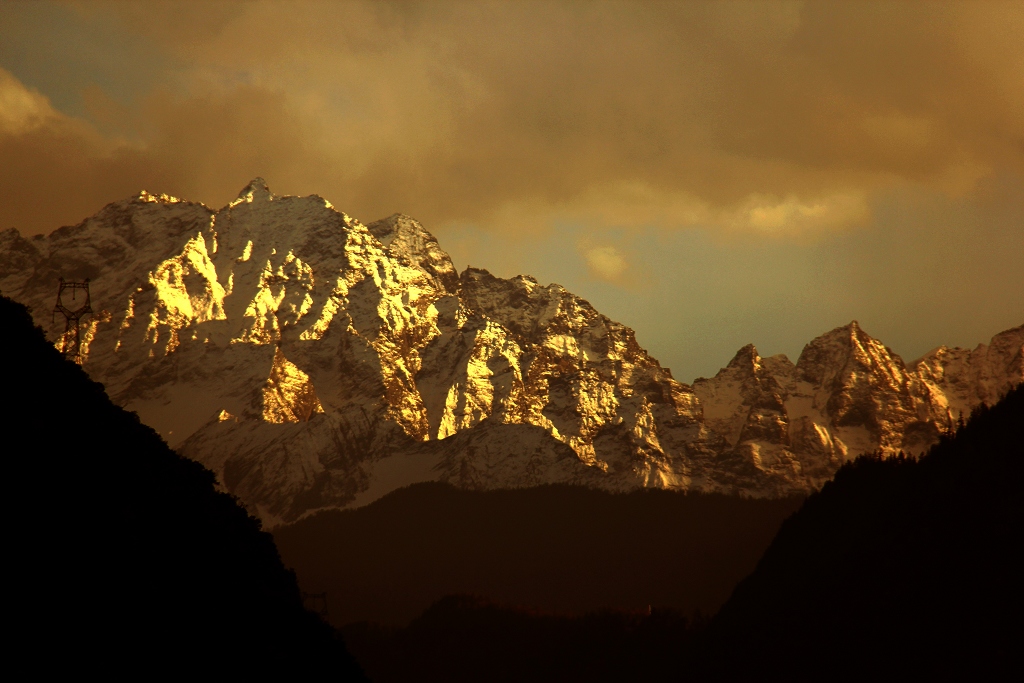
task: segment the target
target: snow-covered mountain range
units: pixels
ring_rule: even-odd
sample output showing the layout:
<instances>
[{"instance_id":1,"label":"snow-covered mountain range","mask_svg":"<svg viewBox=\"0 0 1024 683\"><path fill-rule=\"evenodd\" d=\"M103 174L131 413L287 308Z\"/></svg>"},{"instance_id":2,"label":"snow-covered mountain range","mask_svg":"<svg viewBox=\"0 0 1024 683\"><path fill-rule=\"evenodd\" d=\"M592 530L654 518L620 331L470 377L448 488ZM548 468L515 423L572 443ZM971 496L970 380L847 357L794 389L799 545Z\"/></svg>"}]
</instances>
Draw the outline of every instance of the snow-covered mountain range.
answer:
<instances>
[{"instance_id":1,"label":"snow-covered mountain range","mask_svg":"<svg viewBox=\"0 0 1024 683\"><path fill-rule=\"evenodd\" d=\"M846 460L869 450L921 452L960 417L1024 380L1024 325L1004 332L973 350L941 347L909 365L853 322L809 342L795 365L783 355L763 358L750 345L714 377L683 385L637 344L634 333L557 284L543 286L527 275L505 280L473 267L459 274L432 234L408 216L397 215L364 226L319 197L276 196L257 178L223 209L146 193L107 206L82 223L27 240L12 229L0 233L0 291L31 306L38 323L56 339L64 326L51 320L58 278L90 278L93 314L83 334L84 367L118 403L134 411L184 454L203 463L271 527L319 509L364 504L403 484L434 479L472 488L498 488L566 481L617 490L657 487L769 496L816 489Z\"/></svg>"}]
</instances>

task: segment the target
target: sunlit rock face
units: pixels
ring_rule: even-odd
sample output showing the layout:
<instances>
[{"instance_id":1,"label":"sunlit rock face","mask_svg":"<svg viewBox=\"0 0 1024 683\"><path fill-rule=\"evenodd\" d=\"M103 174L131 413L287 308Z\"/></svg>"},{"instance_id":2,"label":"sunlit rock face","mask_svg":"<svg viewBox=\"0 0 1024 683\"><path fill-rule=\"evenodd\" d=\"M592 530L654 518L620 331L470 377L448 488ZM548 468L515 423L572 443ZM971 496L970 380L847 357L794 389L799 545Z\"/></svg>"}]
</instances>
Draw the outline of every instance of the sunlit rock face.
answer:
<instances>
[{"instance_id":1,"label":"sunlit rock face","mask_svg":"<svg viewBox=\"0 0 1024 683\"><path fill-rule=\"evenodd\" d=\"M940 346L911 365L921 383L921 391L928 399L932 417L937 423L958 421L962 415L965 419L979 402L993 404L1017 384L1024 381L1024 355L1021 351L1024 340L1024 325L1001 333L993 337L989 345L980 344L973 350Z\"/></svg>"},{"instance_id":2,"label":"sunlit rock face","mask_svg":"<svg viewBox=\"0 0 1024 683\"><path fill-rule=\"evenodd\" d=\"M736 479L755 490L782 492L793 489L799 481L812 489L827 480L844 461L868 452L920 454L937 441L941 433L954 426L957 408L966 415L982 402L994 403L1011 388L1024 381L1024 325L997 335L989 346L981 345L973 351L940 347L907 367L901 358L854 323L826 333L808 344L795 365L782 355L762 359L752 345L741 350L731 362L712 379L697 379L693 388L703 407L706 424L728 442L723 457L731 459Z\"/></svg>"},{"instance_id":3,"label":"sunlit rock face","mask_svg":"<svg viewBox=\"0 0 1024 683\"><path fill-rule=\"evenodd\" d=\"M620 490L654 487L771 495L814 489L844 461L864 451L922 450L963 411L995 399L1024 377L1024 327L1010 330L972 351L942 347L909 366L853 323L812 341L794 366L784 356L762 358L748 345L714 378L681 385L637 344L632 330L605 317L559 285L542 285L528 276L504 280L472 267L459 274L435 238L413 219L398 215L364 226L319 197L277 197L257 178L223 209L146 193L108 206L79 225L59 229L45 238L24 239L12 230L0 232L0 289L30 305L39 323L56 339L64 321L50 322L58 278L90 278L93 310L83 336L84 367L118 403L132 410L185 454L211 467L223 485L272 526L324 508L363 504L401 485L431 479L479 489L567 482Z\"/></svg>"},{"instance_id":4,"label":"sunlit rock face","mask_svg":"<svg viewBox=\"0 0 1024 683\"><path fill-rule=\"evenodd\" d=\"M541 286L532 278L497 279L486 271L469 268L461 276L459 295L440 304L439 334L423 352L425 366L417 380L423 395L431 438L443 439L487 420L504 424L533 424L570 448L581 462L606 474L609 485L674 487L689 485L687 444L699 450L709 438L700 419L700 409L691 390L677 381L637 344L633 331L597 313L588 303L557 285Z\"/></svg>"}]
</instances>

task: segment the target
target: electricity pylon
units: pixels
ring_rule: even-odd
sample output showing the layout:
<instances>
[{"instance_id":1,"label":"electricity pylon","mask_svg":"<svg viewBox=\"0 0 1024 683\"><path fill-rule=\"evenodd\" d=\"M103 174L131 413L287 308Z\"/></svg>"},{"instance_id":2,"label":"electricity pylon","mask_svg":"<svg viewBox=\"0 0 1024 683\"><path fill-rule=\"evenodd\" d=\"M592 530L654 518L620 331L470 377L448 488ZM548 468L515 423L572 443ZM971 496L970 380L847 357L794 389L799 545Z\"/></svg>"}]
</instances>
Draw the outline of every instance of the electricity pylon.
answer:
<instances>
[{"instance_id":1,"label":"electricity pylon","mask_svg":"<svg viewBox=\"0 0 1024 683\"><path fill-rule=\"evenodd\" d=\"M63 357L80 365L82 364L81 347L81 336L80 322L83 317L92 313L88 278L81 282L75 281L66 281L62 276L60 279L57 300L53 313L53 318L59 312L65 316L66 322L65 330L62 336L60 349ZM84 291L84 301L81 306L76 309L71 309L64 305L62 297L67 289L71 290L72 300L76 301L78 290Z\"/></svg>"}]
</instances>

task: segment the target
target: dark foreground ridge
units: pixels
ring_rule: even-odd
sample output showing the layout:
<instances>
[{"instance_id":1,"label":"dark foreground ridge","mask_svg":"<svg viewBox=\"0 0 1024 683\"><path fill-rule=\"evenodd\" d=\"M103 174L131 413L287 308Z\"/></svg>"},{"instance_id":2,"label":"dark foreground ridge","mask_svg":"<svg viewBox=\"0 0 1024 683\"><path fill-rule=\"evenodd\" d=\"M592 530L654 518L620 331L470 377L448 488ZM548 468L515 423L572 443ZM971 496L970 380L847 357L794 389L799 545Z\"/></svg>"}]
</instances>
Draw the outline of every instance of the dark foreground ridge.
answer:
<instances>
[{"instance_id":1,"label":"dark foreground ridge","mask_svg":"<svg viewBox=\"0 0 1024 683\"><path fill-rule=\"evenodd\" d=\"M273 532L285 563L296 570L304 591L328 593L332 621L338 627L362 620L404 625L440 598L454 594L479 595L503 605L526 605L547 612L579 614L607 608L623 610L674 609L686 614L716 612L739 580L750 573L785 518L800 506L802 497L768 500L654 490L617 494L577 486L559 485L488 491L468 491L440 483L421 483L399 490L361 509L323 512Z\"/></svg>"},{"instance_id":2,"label":"dark foreground ridge","mask_svg":"<svg viewBox=\"0 0 1024 683\"><path fill-rule=\"evenodd\" d=\"M90 380L79 367L61 358L22 306L0 296L0 355L5 365L0 414L0 448L4 456L7 511L8 632L17 634L7 647L25 672L125 675L144 680L175 674L227 673L236 678L278 676L285 680L365 680L331 628L305 610L293 574L283 566L271 537L228 495L215 491L214 475L200 465L176 455L148 426L109 401L101 385Z\"/></svg>"},{"instance_id":3,"label":"dark foreground ridge","mask_svg":"<svg viewBox=\"0 0 1024 683\"><path fill-rule=\"evenodd\" d=\"M485 600L464 596L450 596L437 602L405 628L395 629L367 623L353 624L343 629L346 641L375 683L431 682L460 683L510 683L514 682L547 683L617 683L641 681L677 681L684 672L681 656L705 623L702 617L689 618L673 610L632 611L604 610L576 616L550 614L495 604Z\"/></svg>"},{"instance_id":4,"label":"dark foreground ridge","mask_svg":"<svg viewBox=\"0 0 1024 683\"><path fill-rule=\"evenodd\" d=\"M1024 591L1020 553L1024 536L1024 500L1020 488L1024 473L1024 384L993 407L977 409L966 426L941 441L923 459L863 457L844 467L783 526L753 574L741 583L709 627L704 650L696 666L699 677L714 680L867 680L901 677L905 680L1004 680L1019 677L1024 669L1020 648L1024 638Z\"/></svg>"}]
</instances>

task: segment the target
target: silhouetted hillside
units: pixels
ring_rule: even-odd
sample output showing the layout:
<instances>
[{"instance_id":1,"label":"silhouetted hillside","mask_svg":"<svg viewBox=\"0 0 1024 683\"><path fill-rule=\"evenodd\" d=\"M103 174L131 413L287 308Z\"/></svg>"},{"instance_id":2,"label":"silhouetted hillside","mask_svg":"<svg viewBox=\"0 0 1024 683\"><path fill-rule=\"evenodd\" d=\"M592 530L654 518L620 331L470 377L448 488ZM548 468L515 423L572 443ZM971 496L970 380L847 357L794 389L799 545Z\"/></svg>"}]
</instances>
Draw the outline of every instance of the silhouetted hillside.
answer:
<instances>
[{"instance_id":1,"label":"silhouetted hillside","mask_svg":"<svg viewBox=\"0 0 1024 683\"><path fill-rule=\"evenodd\" d=\"M675 611L658 610L637 612L605 611L572 617L546 614L499 606L483 600L454 595L437 602L405 628L393 629L367 623L352 624L343 630L353 652L375 683L397 683L405 681L441 681L459 683L528 681L532 683L584 681L588 683L677 680L684 667L679 653L692 639L702 622L695 625Z\"/></svg>"},{"instance_id":2,"label":"silhouetted hillside","mask_svg":"<svg viewBox=\"0 0 1024 683\"><path fill-rule=\"evenodd\" d=\"M330 628L304 609L293 574L283 567L272 539L230 496L215 491L213 475L198 464L178 456L149 428L108 400L101 385L91 381L78 366L61 359L22 306L0 296L0 356L4 363L0 425L7 517L5 538L7 622L9 666L33 678L62 673L115 675L147 680L169 673L199 677L214 670L240 677L276 675L286 680L316 678L362 680L362 675Z\"/></svg>"},{"instance_id":3,"label":"silhouetted hillside","mask_svg":"<svg viewBox=\"0 0 1024 683\"><path fill-rule=\"evenodd\" d=\"M1021 492L1024 469L1024 390L1021 386L993 408L976 411L967 425L943 441L921 460L862 458L846 466L785 523L751 577L743 581L709 627L700 669L707 678L725 680L865 680L902 676L907 680L997 680L1009 672L1022 672L1021 647L1024 631L1020 552L1024 537L1024 499Z\"/></svg>"},{"instance_id":4,"label":"silhouetted hillside","mask_svg":"<svg viewBox=\"0 0 1024 683\"><path fill-rule=\"evenodd\" d=\"M446 594L480 595L500 603L577 614L605 608L634 610L654 607L713 612L752 569L785 518L798 507L802 499L754 500L716 495L694 495L658 490L619 494L563 485L496 491L468 491L437 483L422 483L400 490L357 510L324 512L273 532L286 564L296 570L304 591L329 593L331 619L338 625L364 620L403 625Z\"/></svg>"}]
</instances>

